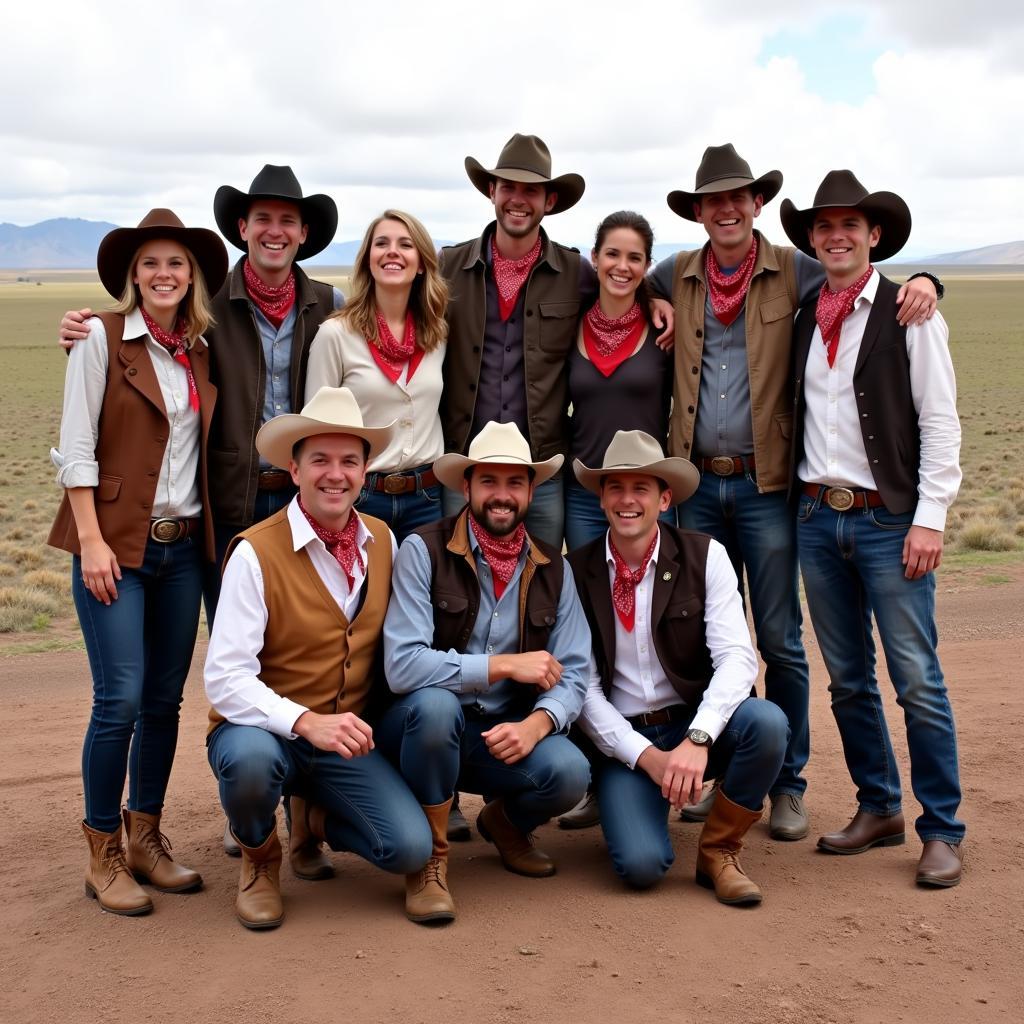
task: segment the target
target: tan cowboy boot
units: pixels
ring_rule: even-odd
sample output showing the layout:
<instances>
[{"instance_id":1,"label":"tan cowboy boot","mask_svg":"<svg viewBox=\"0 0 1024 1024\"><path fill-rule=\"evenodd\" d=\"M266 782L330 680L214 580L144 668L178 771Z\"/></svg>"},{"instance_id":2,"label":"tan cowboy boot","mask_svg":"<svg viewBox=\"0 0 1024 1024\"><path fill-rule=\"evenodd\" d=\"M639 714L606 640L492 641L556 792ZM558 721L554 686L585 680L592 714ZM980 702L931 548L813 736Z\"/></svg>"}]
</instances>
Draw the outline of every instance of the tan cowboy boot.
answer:
<instances>
[{"instance_id":1,"label":"tan cowboy boot","mask_svg":"<svg viewBox=\"0 0 1024 1024\"><path fill-rule=\"evenodd\" d=\"M322 836L316 836L311 832L307 815L307 802L300 797L292 796L289 802L289 836L288 849L290 865L294 874L299 878L310 881L322 880L333 877L335 873L333 866L321 847Z\"/></svg>"},{"instance_id":2,"label":"tan cowboy boot","mask_svg":"<svg viewBox=\"0 0 1024 1024\"><path fill-rule=\"evenodd\" d=\"M745 875L738 860L743 838L751 826L761 818L762 810L750 811L733 802L719 789L699 839L696 875L697 884L713 889L719 901L731 905L759 904L762 900L762 893L756 884Z\"/></svg>"},{"instance_id":3,"label":"tan cowboy boot","mask_svg":"<svg viewBox=\"0 0 1024 1024\"><path fill-rule=\"evenodd\" d=\"M275 821L271 833L259 848L250 848L239 842L242 853L242 861L236 905L236 916L242 925L253 930L274 928L281 924L284 916L279 879L282 852Z\"/></svg>"},{"instance_id":4,"label":"tan cowboy boot","mask_svg":"<svg viewBox=\"0 0 1024 1024\"><path fill-rule=\"evenodd\" d=\"M508 871L529 877L547 877L555 874L556 866L553 860L543 851L536 847L532 833L522 833L512 823L506 813L503 800L499 798L486 804L477 819L477 828L483 838L496 846L504 866Z\"/></svg>"},{"instance_id":5,"label":"tan cowboy boot","mask_svg":"<svg viewBox=\"0 0 1024 1024\"><path fill-rule=\"evenodd\" d=\"M417 923L452 921L455 917L455 906L447 885L447 872L449 845L447 835L449 811L453 802L449 800L437 805L421 805L430 827L432 836L432 850L431 857L420 871L406 876L406 896L405 911L408 918Z\"/></svg>"},{"instance_id":6,"label":"tan cowboy boot","mask_svg":"<svg viewBox=\"0 0 1024 1024\"><path fill-rule=\"evenodd\" d=\"M114 832L102 833L90 828L83 820L82 827L90 848L90 861L85 878L85 889L86 895L97 900L103 910L120 915L135 916L149 913L154 908L150 897L135 881L127 865L121 839L122 831L120 823Z\"/></svg>"},{"instance_id":7,"label":"tan cowboy boot","mask_svg":"<svg viewBox=\"0 0 1024 1024\"><path fill-rule=\"evenodd\" d=\"M168 893L181 893L196 890L202 887L202 879L198 872L178 864L170 857L171 843L160 830L160 815L152 815L124 808L123 813L127 841L126 862L138 882L147 882L160 891Z\"/></svg>"}]
</instances>

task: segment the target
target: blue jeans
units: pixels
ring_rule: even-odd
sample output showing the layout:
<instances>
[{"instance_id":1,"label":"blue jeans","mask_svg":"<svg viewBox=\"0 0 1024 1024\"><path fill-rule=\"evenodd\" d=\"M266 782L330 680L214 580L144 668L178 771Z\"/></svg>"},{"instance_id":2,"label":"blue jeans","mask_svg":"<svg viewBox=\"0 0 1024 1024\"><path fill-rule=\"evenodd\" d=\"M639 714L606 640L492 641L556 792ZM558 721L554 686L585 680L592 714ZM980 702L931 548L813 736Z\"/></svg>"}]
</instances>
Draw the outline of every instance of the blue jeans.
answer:
<instances>
[{"instance_id":1,"label":"blue jeans","mask_svg":"<svg viewBox=\"0 0 1024 1024\"><path fill-rule=\"evenodd\" d=\"M756 480L750 473L723 478L704 471L696 494L678 507L681 526L710 534L726 548L739 580L741 595L744 590L744 571L758 649L765 665L765 697L783 710L790 724L790 738L782 768L770 791L773 797L785 793L802 795L807 785L801 774L809 758L809 669L801 638L802 619L799 600L796 534L792 511L784 492L758 493Z\"/></svg>"},{"instance_id":2,"label":"blue jeans","mask_svg":"<svg viewBox=\"0 0 1024 1024\"><path fill-rule=\"evenodd\" d=\"M604 535L608 528L608 521L600 505L600 498L579 484L574 475L567 478L565 486L565 538L567 551L572 551ZM671 507L659 516L662 521L674 526L677 524L676 505Z\"/></svg>"},{"instance_id":3,"label":"blue jeans","mask_svg":"<svg viewBox=\"0 0 1024 1024\"><path fill-rule=\"evenodd\" d=\"M201 539L189 538L168 545L149 539L140 568L122 568L122 579L117 583L118 599L106 606L91 595L81 580L81 558L72 559L72 592L93 677L93 706L81 754L86 823L97 831L109 833L119 827L126 774L129 778L128 808L148 814L161 813L176 746L182 693L191 662L197 631L204 562Z\"/></svg>"},{"instance_id":4,"label":"blue jeans","mask_svg":"<svg viewBox=\"0 0 1024 1024\"><path fill-rule=\"evenodd\" d=\"M355 506L358 511L383 520L390 527L399 545L411 533L419 527L442 518L441 487L440 483L411 493L391 495L373 489L376 479L388 474L366 473L366 481ZM430 466L422 466L419 470L428 470Z\"/></svg>"},{"instance_id":5,"label":"blue jeans","mask_svg":"<svg viewBox=\"0 0 1024 1024\"><path fill-rule=\"evenodd\" d=\"M674 859L667 821L669 806L660 789L642 769L631 769L614 759L602 758L595 769L596 785L602 828L615 872L630 886L642 889L654 885L664 876ZM740 705L710 750L706 777L720 779L722 792L733 802L750 810L759 810L782 764L789 728L783 713L774 703L749 697ZM672 750L684 740L689 721L637 729L660 750Z\"/></svg>"},{"instance_id":6,"label":"blue jeans","mask_svg":"<svg viewBox=\"0 0 1024 1024\"><path fill-rule=\"evenodd\" d=\"M525 520L527 532L533 537L547 543L561 552L563 541L564 499L563 494L563 477L560 473L536 488ZM444 516L456 515L466 503L461 493L443 487L442 503Z\"/></svg>"},{"instance_id":7,"label":"blue jeans","mask_svg":"<svg viewBox=\"0 0 1024 1024\"><path fill-rule=\"evenodd\" d=\"M525 834L576 805L587 790L590 771L586 757L564 735L550 735L541 740L525 759L508 766L491 755L481 733L502 722L522 720L523 715L467 717L455 693L436 687L428 687L400 697L384 715L374 735L378 745L398 767L422 805L440 804L453 796L455 789L503 798L508 819Z\"/></svg>"},{"instance_id":8,"label":"blue jeans","mask_svg":"<svg viewBox=\"0 0 1024 1024\"><path fill-rule=\"evenodd\" d=\"M418 871L431 855L432 841L427 820L403 779L378 749L348 760L333 752L320 751L303 738L289 740L259 728L224 723L207 739L208 760L218 781L221 803L235 835L244 846L260 847L275 827L275 811L284 793L298 794L326 811L325 832L331 850L354 852L376 866L393 873L406 874Z\"/></svg>"},{"instance_id":9,"label":"blue jeans","mask_svg":"<svg viewBox=\"0 0 1024 1024\"><path fill-rule=\"evenodd\" d=\"M904 541L913 518L912 513L893 515L883 508L836 512L815 498L801 496L798 509L800 561L811 619L830 678L831 707L841 735L847 767L856 786L859 808L872 814L887 816L901 810L901 785L877 683L871 618L873 613L890 675L906 724L913 792L923 809L915 824L921 839L960 843L966 828L955 816L961 799L955 726L937 653L938 639L934 616L935 581L933 572L915 580L906 580L901 560Z\"/></svg>"}]
</instances>

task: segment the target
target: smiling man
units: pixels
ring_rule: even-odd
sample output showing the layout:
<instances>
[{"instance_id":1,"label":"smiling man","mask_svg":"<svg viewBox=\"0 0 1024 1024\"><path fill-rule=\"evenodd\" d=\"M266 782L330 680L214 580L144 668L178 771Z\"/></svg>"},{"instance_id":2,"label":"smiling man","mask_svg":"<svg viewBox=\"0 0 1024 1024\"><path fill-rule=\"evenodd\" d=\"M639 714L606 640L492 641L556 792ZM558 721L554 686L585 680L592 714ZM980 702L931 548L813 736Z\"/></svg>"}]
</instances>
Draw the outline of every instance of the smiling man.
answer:
<instances>
[{"instance_id":1,"label":"smiling man","mask_svg":"<svg viewBox=\"0 0 1024 1024\"><path fill-rule=\"evenodd\" d=\"M248 929L274 928L284 919L278 877L282 856L275 811L283 793L300 791L305 799L300 822L293 806L292 839L299 833L336 850L349 850L391 873L418 873L430 854L430 832L415 800L396 770L375 747L371 721L376 700L387 693L377 668L382 628L389 597L395 539L385 524L352 509L364 481L366 460L389 443L391 428L364 428L356 400L346 388L322 388L299 414L276 417L261 428L255 441L260 455L273 465L286 467L299 492L287 507L241 534L231 546L223 580L221 608L212 632L205 670L206 691L211 703L208 758L219 783L221 802L243 856L235 914Z\"/></svg>"},{"instance_id":2,"label":"smiling man","mask_svg":"<svg viewBox=\"0 0 1024 1024\"><path fill-rule=\"evenodd\" d=\"M697 880L729 906L761 903L761 890L743 871L738 860L746 832L761 816L764 798L781 765L788 732L786 718L775 704L749 696L757 671L735 575L723 546L708 536L667 525L657 517L673 503L687 499L698 486L699 474L688 460L664 457L658 441L642 431L617 431L598 469L576 460L573 467L580 484L598 495L609 525L607 534L569 555L593 639L593 662L579 725L602 755L593 767L601 823L615 871L630 886L647 889L661 879L674 860L667 822L669 806L678 809L698 796L705 776L722 779L698 843Z\"/></svg>"},{"instance_id":3,"label":"smiling man","mask_svg":"<svg viewBox=\"0 0 1024 1024\"><path fill-rule=\"evenodd\" d=\"M788 199L781 207L782 224L794 245L820 259L827 278L816 303L797 318L795 349L797 379L794 457L800 563L812 622L830 678L831 703L851 777L857 786L858 811L845 828L819 838L818 849L835 854L858 854L874 847L904 843L901 784L876 679L872 616L885 652L887 669L905 718L913 791L923 810L915 824L923 846L915 881L925 887L951 887L961 882L964 824L955 817L961 800L955 726L937 650L934 571L941 562L946 514L960 487L960 429L947 327L940 314L923 325L899 326L895 317L899 289L870 265L898 254L910 236L911 214L904 201L892 192L869 193L849 170L836 170L825 176L810 207L799 211Z\"/></svg>"},{"instance_id":4,"label":"smiling man","mask_svg":"<svg viewBox=\"0 0 1024 1024\"><path fill-rule=\"evenodd\" d=\"M488 801L476 822L482 836L495 845L507 870L534 878L555 874L555 862L533 844L532 831L542 823L574 806L585 793L590 773L585 758L564 734L577 715L583 698L590 639L570 570L558 551L532 537L523 525L534 491L561 468L561 454L540 463L532 459L529 446L514 424L488 423L470 444L468 455L446 454L434 463L435 474L446 487L461 490L466 504L459 514L421 528L404 542L393 573L393 596L384 625L385 669L389 686L399 697L383 718L378 734L380 745L398 765L431 822L435 846L427 871L407 889L406 912L413 920L451 920L456 912L447 884L446 820L455 789L487 795Z\"/></svg>"}]
</instances>

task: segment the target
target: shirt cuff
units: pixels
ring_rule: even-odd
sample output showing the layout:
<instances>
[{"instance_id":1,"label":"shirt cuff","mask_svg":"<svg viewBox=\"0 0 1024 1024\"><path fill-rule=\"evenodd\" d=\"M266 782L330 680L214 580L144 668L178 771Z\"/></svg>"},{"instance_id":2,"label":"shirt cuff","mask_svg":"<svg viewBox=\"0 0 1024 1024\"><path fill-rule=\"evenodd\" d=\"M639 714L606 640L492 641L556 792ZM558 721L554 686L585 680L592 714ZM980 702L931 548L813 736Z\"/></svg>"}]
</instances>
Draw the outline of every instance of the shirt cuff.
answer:
<instances>
[{"instance_id":1,"label":"shirt cuff","mask_svg":"<svg viewBox=\"0 0 1024 1024\"><path fill-rule=\"evenodd\" d=\"M489 687L488 677L489 671L489 655L483 654L463 654L461 658L461 693L477 693L486 692Z\"/></svg>"},{"instance_id":2,"label":"shirt cuff","mask_svg":"<svg viewBox=\"0 0 1024 1024\"><path fill-rule=\"evenodd\" d=\"M615 746L613 753L614 758L625 764L632 769L636 769L636 763L643 752L649 747L653 745L651 741L635 730L630 730Z\"/></svg>"},{"instance_id":3,"label":"shirt cuff","mask_svg":"<svg viewBox=\"0 0 1024 1024\"><path fill-rule=\"evenodd\" d=\"M919 500L914 514L913 525L929 528L940 532L944 531L947 513L946 507L933 502Z\"/></svg>"},{"instance_id":4,"label":"shirt cuff","mask_svg":"<svg viewBox=\"0 0 1024 1024\"><path fill-rule=\"evenodd\" d=\"M564 732L568 724L568 715L565 707L559 700L545 695L538 699L534 706L534 710L542 710L549 714L555 725L555 734Z\"/></svg>"},{"instance_id":5,"label":"shirt cuff","mask_svg":"<svg viewBox=\"0 0 1024 1024\"><path fill-rule=\"evenodd\" d=\"M65 488L93 487L98 487L98 463L94 461L87 461L81 460L62 464L57 474L56 482Z\"/></svg>"},{"instance_id":6,"label":"shirt cuff","mask_svg":"<svg viewBox=\"0 0 1024 1024\"><path fill-rule=\"evenodd\" d=\"M267 720L267 731L287 739L294 739L298 737L293 728L299 717L310 709L286 698L280 698L273 709L269 712Z\"/></svg>"},{"instance_id":7,"label":"shirt cuff","mask_svg":"<svg viewBox=\"0 0 1024 1024\"><path fill-rule=\"evenodd\" d=\"M691 722L687 730L700 730L709 734L714 742L719 737L729 722L712 709L701 706Z\"/></svg>"}]
</instances>

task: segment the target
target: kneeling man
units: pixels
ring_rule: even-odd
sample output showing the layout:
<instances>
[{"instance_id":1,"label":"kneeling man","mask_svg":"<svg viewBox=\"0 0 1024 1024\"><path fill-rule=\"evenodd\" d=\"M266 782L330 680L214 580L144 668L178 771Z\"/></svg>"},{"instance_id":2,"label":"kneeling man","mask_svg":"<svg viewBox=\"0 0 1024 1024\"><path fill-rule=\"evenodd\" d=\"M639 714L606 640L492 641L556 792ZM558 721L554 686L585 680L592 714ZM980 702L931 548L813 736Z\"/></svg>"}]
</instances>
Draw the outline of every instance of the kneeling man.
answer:
<instances>
[{"instance_id":1,"label":"kneeling man","mask_svg":"<svg viewBox=\"0 0 1024 1024\"><path fill-rule=\"evenodd\" d=\"M645 889L660 880L674 860L667 822L669 806L678 808L699 798L705 776L722 780L698 842L697 880L726 905L760 904L762 892L743 872L738 859L745 833L761 817L763 802L781 767L790 728L778 705L749 695L758 672L735 575L724 547L709 536L659 523L659 513L693 494L699 483L698 471L687 459L665 457L656 439L640 431L618 431L598 468L587 468L578 459L573 466L579 483L599 496L609 524L608 534L569 555L593 638L593 664L579 724L603 756L594 768L601 823L615 870L629 885Z\"/></svg>"},{"instance_id":2,"label":"kneeling man","mask_svg":"<svg viewBox=\"0 0 1024 1024\"><path fill-rule=\"evenodd\" d=\"M278 878L282 856L275 811L283 793L301 793L305 800L292 802L292 846L308 846L307 856L317 856L316 844L325 840L333 850L351 850L383 869L400 874L419 872L431 853L427 822L401 776L376 748L368 716L375 699L386 695L378 658L395 548L388 526L351 508L361 492L367 461L389 443L392 427L365 429L355 397L345 388L321 388L299 415L287 414L268 421L257 433L256 448L271 465L288 467L299 494L285 508L237 536L230 547L205 669L206 690L211 703L208 758L219 783L221 802L243 857L236 910L240 922L249 929L275 928L284 918Z\"/></svg>"},{"instance_id":3,"label":"kneeling man","mask_svg":"<svg viewBox=\"0 0 1024 1024\"><path fill-rule=\"evenodd\" d=\"M445 920L455 916L446 880L446 820L454 789L485 794L488 800L476 823L483 837L495 845L507 870L534 878L555 874L555 862L533 844L532 830L579 802L590 777L586 759L564 734L578 714L585 690L590 638L571 573L559 552L527 534L524 523L535 488L558 473L563 456L533 463L529 445L515 425L489 422L470 444L467 456L447 453L434 463L435 476L448 488L461 490L468 504L456 515L422 528L403 542L393 577L394 594L384 625L386 674L391 689L401 696L384 716L379 731L380 746L395 759L430 821L434 839L433 858L419 881L410 879L405 910L412 920Z\"/></svg>"}]
</instances>

